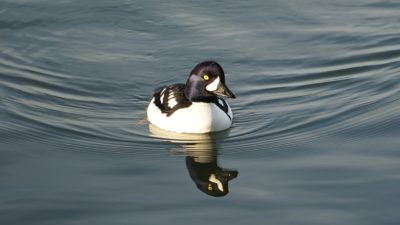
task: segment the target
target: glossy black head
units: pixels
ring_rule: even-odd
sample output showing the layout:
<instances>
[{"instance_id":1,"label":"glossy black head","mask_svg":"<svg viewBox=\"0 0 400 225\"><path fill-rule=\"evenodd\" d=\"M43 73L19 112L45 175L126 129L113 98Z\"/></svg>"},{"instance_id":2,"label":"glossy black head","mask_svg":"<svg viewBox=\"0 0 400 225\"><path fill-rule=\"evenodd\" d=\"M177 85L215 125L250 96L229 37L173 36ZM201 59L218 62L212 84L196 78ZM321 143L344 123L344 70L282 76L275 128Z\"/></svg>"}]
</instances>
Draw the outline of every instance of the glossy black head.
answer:
<instances>
[{"instance_id":1,"label":"glossy black head","mask_svg":"<svg viewBox=\"0 0 400 225\"><path fill-rule=\"evenodd\" d=\"M191 101L203 101L216 96L223 96L231 98L235 98L235 95L230 91L225 82L225 75L223 70L221 66L217 62L211 61L205 61L195 66L191 72L188 79L186 83L185 92L185 96Z\"/></svg>"}]
</instances>

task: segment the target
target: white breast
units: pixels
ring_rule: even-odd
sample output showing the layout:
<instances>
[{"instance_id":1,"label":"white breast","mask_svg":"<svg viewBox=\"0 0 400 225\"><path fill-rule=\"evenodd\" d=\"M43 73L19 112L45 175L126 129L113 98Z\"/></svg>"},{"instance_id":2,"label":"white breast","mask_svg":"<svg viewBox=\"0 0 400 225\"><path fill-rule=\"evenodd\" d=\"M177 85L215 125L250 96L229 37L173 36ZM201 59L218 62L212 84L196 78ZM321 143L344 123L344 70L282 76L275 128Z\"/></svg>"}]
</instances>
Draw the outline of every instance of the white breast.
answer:
<instances>
[{"instance_id":1,"label":"white breast","mask_svg":"<svg viewBox=\"0 0 400 225\"><path fill-rule=\"evenodd\" d=\"M154 103L154 97L150 103L148 107L147 112L148 119L151 123L160 128L166 130L182 133L205 133L224 130L229 128L231 126L232 122L230 118L219 107L212 103L193 102L190 107L180 109L176 111L170 116L166 116ZM228 113L232 119L232 112L229 106Z\"/></svg>"}]
</instances>

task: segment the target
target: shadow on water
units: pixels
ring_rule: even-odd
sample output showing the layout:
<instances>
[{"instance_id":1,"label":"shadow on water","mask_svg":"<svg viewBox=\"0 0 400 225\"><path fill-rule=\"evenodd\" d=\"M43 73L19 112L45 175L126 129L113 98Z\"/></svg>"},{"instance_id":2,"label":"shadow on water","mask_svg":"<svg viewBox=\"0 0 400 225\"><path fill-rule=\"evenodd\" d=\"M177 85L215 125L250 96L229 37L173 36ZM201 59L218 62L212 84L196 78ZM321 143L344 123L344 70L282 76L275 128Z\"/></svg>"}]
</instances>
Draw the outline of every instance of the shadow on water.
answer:
<instances>
[{"instance_id":1,"label":"shadow on water","mask_svg":"<svg viewBox=\"0 0 400 225\"><path fill-rule=\"evenodd\" d=\"M228 132L219 132L215 134L184 134L174 133L162 130L150 124L149 127L150 135L157 138L165 139L171 142L179 144L183 147L186 155L186 166L192 180L196 185L199 190L211 196L217 197L226 196L229 192L229 187L227 183L238 176L238 170L223 168L218 165L218 141L227 136Z\"/></svg>"}]
</instances>

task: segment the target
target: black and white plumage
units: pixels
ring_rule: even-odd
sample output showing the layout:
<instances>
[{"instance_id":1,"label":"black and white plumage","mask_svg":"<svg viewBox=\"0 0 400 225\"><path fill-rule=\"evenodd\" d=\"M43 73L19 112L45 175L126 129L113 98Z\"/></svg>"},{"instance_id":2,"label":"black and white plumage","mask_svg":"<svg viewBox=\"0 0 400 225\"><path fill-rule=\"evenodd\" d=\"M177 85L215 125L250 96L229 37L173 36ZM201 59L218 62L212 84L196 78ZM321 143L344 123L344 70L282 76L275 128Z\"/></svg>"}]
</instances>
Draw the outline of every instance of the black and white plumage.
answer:
<instances>
[{"instance_id":1,"label":"black and white plumage","mask_svg":"<svg viewBox=\"0 0 400 225\"><path fill-rule=\"evenodd\" d=\"M167 116L171 116L176 110L188 107L193 103L187 99L184 94L184 90L185 86L184 84L176 84L166 87L164 87L153 95L154 100L154 104L160 109L162 113L166 114Z\"/></svg>"},{"instance_id":2,"label":"black and white plumage","mask_svg":"<svg viewBox=\"0 0 400 225\"><path fill-rule=\"evenodd\" d=\"M186 159L186 165L189 172L190 176L195 183L199 190L209 195L217 197L225 196L229 191L229 187L228 183L230 181L238 176L238 171L219 167L216 158L208 162L198 162L195 157L187 156Z\"/></svg>"},{"instance_id":3,"label":"black and white plumage","mask_svg":"<svg viewBox=\"0 0 400 225\"><path fill-rule=\"evenodd\" d=\"M223 69L218 63L212 61L208 61L199 64L193 69L188 78L186 84L176 84L161 88L154 93L147 110L147 115L150 122L160 128L171 131L182 133L206 133L215 131L219 131L227 129L231 126L233 117L231 108L225 100L219 96L235 98L235 96L227 87L225 83L225 75Z\"/></svg>"}]
</instances>

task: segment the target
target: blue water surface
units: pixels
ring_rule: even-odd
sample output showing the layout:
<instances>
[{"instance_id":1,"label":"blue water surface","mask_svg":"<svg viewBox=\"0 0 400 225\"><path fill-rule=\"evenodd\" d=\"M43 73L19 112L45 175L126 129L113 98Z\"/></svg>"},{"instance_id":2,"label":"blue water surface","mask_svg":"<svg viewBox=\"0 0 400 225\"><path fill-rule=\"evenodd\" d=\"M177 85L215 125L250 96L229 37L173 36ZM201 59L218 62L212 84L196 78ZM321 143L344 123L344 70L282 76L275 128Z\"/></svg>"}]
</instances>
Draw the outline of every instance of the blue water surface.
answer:
<instances>
[{"instance_id":1,"label":"blue water surface","mask_svg":"<svg viewBox=\"0 0 400 225\"><path fill-rule=\"evenodd\" d=\"M130 224L146 225L171 224L271 224L275 225L304 224L355 225L398 224L400 220L400 149L400 3L396 1L363 0L305 1L211 1L59 0L0 0L0 224L60 224ZM204 60L217 60L225 69L227 84L238 98L228 100L234 112L233 126L229 131L196 137L171 135L153 129L145 120L145 110L154 88L173 83L184 83L193 66ZM202 188L202 175L212 173L230 174L225 196L215 197Z\"/></svg>"}]
</instances>

